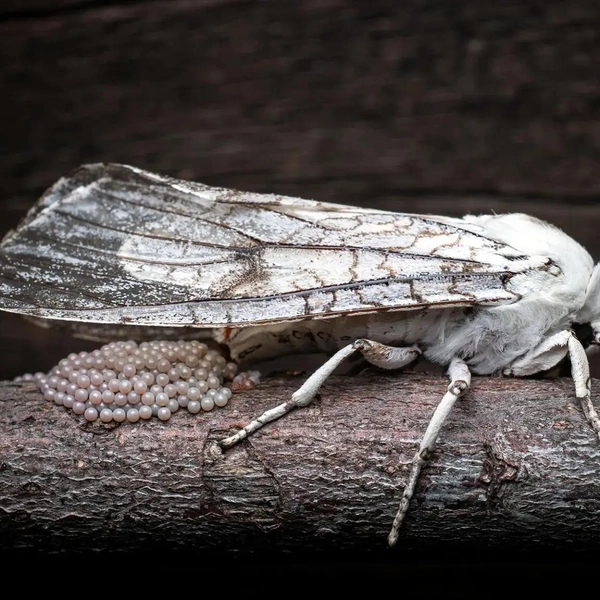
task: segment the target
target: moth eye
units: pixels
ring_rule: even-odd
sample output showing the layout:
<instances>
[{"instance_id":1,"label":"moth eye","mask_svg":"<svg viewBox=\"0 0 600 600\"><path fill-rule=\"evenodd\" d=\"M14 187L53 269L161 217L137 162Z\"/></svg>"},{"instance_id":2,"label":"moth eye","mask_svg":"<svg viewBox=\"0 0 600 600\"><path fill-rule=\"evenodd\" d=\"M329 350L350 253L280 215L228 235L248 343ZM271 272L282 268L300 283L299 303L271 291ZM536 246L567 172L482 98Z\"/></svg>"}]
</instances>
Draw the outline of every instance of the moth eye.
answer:
<instances>
[{"instance_id":1,"label":"moth eye","mask_svg":"<svg viewBox=\"0 0 600 600\"><path fill-rule=\"evenodd\" d=\"M562 269L558 266L556 264L552 264L548 266L548 271L552 276L557 276L562 274Z\"/></svg>"}]
</instances>

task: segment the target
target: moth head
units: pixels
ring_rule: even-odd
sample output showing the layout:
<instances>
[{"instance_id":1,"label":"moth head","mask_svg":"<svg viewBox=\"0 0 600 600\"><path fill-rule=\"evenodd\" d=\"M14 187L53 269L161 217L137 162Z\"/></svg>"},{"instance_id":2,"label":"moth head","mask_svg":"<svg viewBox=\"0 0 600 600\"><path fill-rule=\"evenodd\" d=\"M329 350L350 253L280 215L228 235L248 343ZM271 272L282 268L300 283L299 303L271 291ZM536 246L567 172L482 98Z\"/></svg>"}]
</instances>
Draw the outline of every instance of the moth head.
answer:
<instances>
[{"instance_id":1,"label":"moth head","mask_svg":"<svg viewBox=\"0 0 600 600\"><path fill-rule=\"evenodd\" d=\"M600 262L593 269L586 291L585 301L583 306L577 314L575 320L573 327L578 338L585 347L596 345L600 345Z\"/></svg>"}]
</instances>

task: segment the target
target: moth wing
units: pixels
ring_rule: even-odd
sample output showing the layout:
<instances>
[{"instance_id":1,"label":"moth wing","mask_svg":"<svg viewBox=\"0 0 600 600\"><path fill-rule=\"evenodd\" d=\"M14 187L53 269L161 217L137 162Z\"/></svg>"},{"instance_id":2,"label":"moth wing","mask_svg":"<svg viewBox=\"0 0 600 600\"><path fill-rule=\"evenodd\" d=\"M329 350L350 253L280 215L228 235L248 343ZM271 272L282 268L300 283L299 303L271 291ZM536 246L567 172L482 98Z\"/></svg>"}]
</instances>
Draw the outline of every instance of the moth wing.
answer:
<instances>
[{"instance_id":1,"label":"moth wing","mask_svg":"<svg viewBox=\"0 0 600 600\"><path fill-rule=\"evenodd\" d=\"M524 256L515 249L481 235L459 220L379 211L279 196L246 193L177 180L118 164L85 165L49 189L14 232L7 234L0 247L0 308L32 317L94 323L204 327L241 326L387 310L412 310L424 307L491 305L515 302L518 298L508 284L512 276L540 266L539 258Z\"/></svg>"}]
</instances>

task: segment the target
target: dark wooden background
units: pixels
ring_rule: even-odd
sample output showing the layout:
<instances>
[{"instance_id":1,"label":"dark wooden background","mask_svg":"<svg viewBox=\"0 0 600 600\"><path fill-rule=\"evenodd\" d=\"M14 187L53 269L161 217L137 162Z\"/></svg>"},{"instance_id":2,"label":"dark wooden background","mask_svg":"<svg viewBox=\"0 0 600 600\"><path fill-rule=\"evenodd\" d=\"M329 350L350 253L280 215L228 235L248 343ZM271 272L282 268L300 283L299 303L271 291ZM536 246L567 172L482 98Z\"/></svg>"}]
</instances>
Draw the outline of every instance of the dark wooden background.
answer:
<instances>
[{"instance_id":1,"label":"dark wooden background","mask_svg":"<svg viewBox=\"0 0 600 600\"><path fill-rule=\"evenodd\" d=\"M83 162L118 161L210 184L402 210L459 215L465 212L525 211L559 224L600 258L600 5L597 0L498 1L484 0L255 1L237 0L103 0L4 0L0 5L0 234L12 227L47 186ZM42 331L5 314L0 323L1 378L12 377L26 369L46 369L68 351L89 345Z\"/></svg>"}]
</instances>

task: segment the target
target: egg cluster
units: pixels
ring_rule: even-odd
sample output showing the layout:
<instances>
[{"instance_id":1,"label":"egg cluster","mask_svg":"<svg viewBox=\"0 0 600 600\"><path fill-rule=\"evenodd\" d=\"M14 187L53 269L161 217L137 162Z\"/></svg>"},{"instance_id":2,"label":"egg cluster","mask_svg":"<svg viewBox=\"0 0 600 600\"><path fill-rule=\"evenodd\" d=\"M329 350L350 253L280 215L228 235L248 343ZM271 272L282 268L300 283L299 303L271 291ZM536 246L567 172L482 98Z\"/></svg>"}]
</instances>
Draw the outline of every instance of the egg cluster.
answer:
<instances>
[{"instance_id":1,"label":"egg cluster","mask_svg":"<svg viewBox=\"0 0 600 600\"><path fill-rule=\"evenodd\" d=\"M225 381L232 380L235 387L245 387L247 376L236 376L237 366L227 361L218 351L209 349L205 344L195 341L155 341L138 343L131 341L112 342L97 350L70 354L47 374L24 375L20 380L34 380L43 392L45 399L67 408L91 422L100 419L103 423L128 421L132 423L155 416L165 422L182 407L193 414L226 406L231 396L231 389L223 385Z\"/></svg>"}]
</instances>

